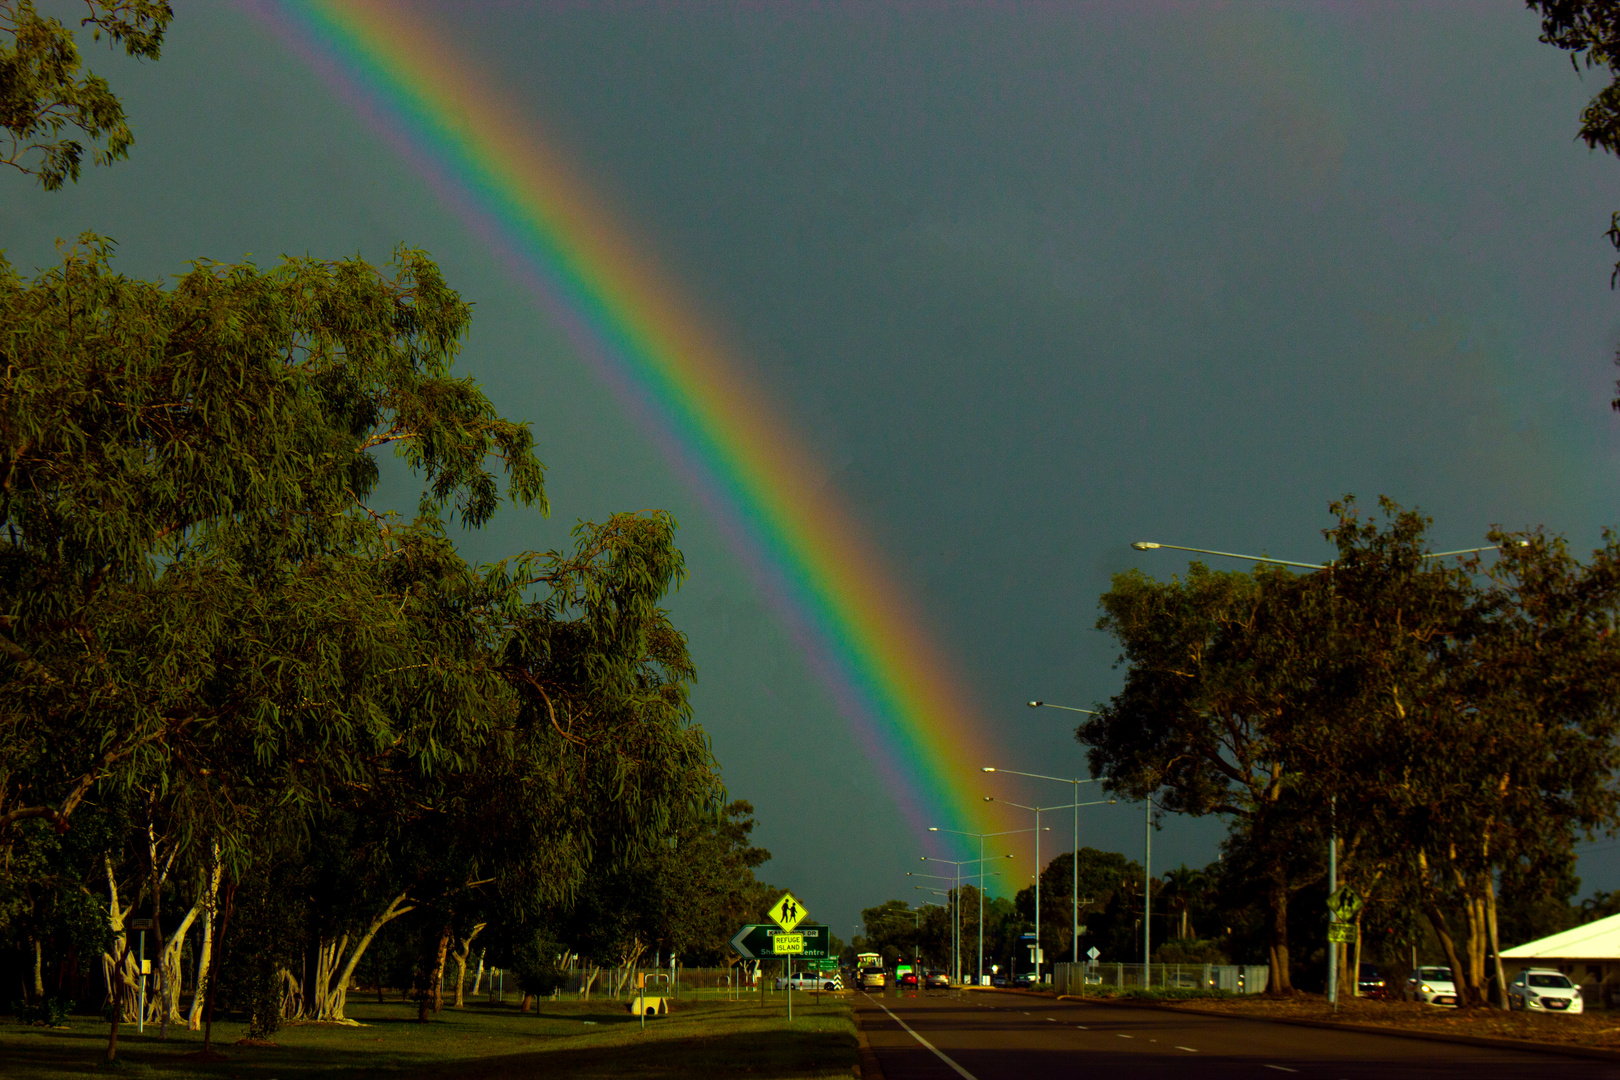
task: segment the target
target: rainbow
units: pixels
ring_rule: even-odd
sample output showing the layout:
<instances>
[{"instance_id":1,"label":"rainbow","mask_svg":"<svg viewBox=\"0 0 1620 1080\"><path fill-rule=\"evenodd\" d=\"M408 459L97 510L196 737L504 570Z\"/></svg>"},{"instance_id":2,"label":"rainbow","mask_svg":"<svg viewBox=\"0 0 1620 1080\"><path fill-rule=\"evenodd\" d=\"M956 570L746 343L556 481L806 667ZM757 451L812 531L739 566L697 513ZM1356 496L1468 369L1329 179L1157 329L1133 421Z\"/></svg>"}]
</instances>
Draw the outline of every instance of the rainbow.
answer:
<instances>
[{"instance_id":1,"label":"rainbow","mask_svg":"<svg viewBox=\"0 0 1620 1080\"><path fill-rule=\"evenodd\" d=\"M967 704L971 698L942 659L851 515L836 503L770 404L644 252L638 248L530 118L518 116L474 67L411 15L373 0L245 0L247 5L414 166L467 225L488 243L655 439L710 513L835 700L911 825L980 832L992 830L972 783L986 760L983 724Z\"/></svg>"}]
</instances>

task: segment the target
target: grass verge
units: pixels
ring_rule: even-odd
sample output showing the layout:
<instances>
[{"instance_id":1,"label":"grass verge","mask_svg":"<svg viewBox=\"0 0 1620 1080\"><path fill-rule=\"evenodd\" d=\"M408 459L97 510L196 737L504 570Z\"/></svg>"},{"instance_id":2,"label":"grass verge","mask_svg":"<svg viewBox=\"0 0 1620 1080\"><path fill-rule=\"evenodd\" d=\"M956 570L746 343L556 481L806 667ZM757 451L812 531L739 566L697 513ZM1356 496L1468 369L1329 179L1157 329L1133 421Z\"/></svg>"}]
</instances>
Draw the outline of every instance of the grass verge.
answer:
<instances>
[{"instance_id":1,"label":"grass verge","mask_svg":"<svg viewBox=\"0 0 1620 1080\"><path fill-rule=\"evenodd\" d=\"M202 1062L191 1056L201 1049L201 1034L173 1028L164 1042L150 1026L144 1036L127 1026L120 1032L118 1069L100 1067L106 1044L107 1025L89 1017L70 1017L60 1029L0 1022L0 1060L7 1080L58 1080L111 1073L214 1080L308 1080L340 1073L357 1078L487 1080L530 1072L564 1080L620 1080L627 1075L665 1080L708 1080L721 1073L796 1080L850 1076L859 1056L850 1002L843 997L796 998L790 1026L778 994L770 1004L716 1000L678 1001L671 1016L648 1020L645 1032L619 1001L545 1001L537 1014L521 1015L511 1006L478 1006L443 1012L428 1025L415 1023L415 1005L351 1003L349 1014L365 1026L297 1025L282 1028L271 1047L235 1045L245 1032L242 1024L215 1023L214 1046L228 1055L224 1061Z\"/></svg>"}]
</instances>

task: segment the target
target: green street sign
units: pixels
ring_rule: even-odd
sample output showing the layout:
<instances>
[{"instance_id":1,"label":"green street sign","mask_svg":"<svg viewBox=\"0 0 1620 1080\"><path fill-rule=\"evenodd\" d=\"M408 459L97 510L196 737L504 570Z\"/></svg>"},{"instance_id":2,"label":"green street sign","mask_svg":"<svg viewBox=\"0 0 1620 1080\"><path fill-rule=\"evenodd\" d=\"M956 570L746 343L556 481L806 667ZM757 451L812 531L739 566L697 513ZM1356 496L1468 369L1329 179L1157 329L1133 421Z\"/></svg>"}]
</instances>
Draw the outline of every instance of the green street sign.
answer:
<instances>
[{"instance_id":1,"label":"green street sign","mask_svg":"<svg viewBox=\"0 0 1620 1080\"><path fill-rule=\"evenodd\" d=\"M796 949L790 954L809 960L817 960L829 957L830 934L827 926L800 923L791 934L772 924L747 924L731 939L730 946L746 959L768 958L788 954L776 952L773 939L779 935L790 939L798 937L803 949Z\"/></svg>"},{"instance_id":2,"label":"green street sign","mask_svg":"<svg viewBox=\"0 0 1620 1080\"><path fill-rule=\"evenodd\" d=\"M1328 942L1333 943L1340 943L1353 944L1357 941L1356 925L1352 922L1331 923L1328 928Z\"/></svg>"},{"instance_id":3,"label":"green street sign","mask_svg":"<svg viewBox=\"0 0 1620 1080\"><path fill-rule=\"evenodd\" d=\"M1342 921L1353 920L1364 906L1364 900L1354 889L1347 885L1336 889L1327 899L1327 907Z\"/></svg>"},{"instance_id":4,"label":"green street sign","mask_svg":"<svg viewBox=\"0 0 1620 1080\"><path fill-rule=\"evenodd\" d=\"M837 971L839 967L838 959L829 957L810 961L811 965L816 970L820 972L828 972Z\"/></svg>"}]
</instances>

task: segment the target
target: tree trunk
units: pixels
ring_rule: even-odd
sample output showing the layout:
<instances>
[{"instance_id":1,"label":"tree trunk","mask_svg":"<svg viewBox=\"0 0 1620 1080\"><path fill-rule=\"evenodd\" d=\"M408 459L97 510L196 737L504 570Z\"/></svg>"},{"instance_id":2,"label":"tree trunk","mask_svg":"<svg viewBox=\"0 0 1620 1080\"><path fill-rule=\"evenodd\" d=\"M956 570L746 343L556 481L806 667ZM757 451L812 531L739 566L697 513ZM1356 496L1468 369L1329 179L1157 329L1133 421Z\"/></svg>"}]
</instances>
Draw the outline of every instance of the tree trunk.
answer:
<instances>
[{"instance_id":1,"label":"tree trunk","mask_svg":"<svg viewBox=\"0 0 1620 1080\"><path fill-rule=\"evenodd\" d=\"M190 1031L200 1030L203 1025L204 1006L207 995L211 990L212 962L214 934L218 909L218 897L223 868L219 858L219 851L217 841L212 848L212 856L206 886L201 899L204 915L203 935L197 960L197 977L194 995L187 1022Z\"/></svg>"},{"instance_id":2,"label":"tree trunk","mask_svg":"<svg viewBox=\"0 0 1620 1080\"><path fill-rule=\"evenodd\" d=\"M1498 925L1496 895L1491 874L1487 872L1485 878L1485 897L1490 950L1494 965L1493 1002L1500 1009L1507 1009L1505 974L1501 956Z\"/></svg>"},{"instance_id":3,"label":"tree trunk","mask_svg":"<svg viewBox=\"0 0 1620 1080\"><path fill-rule=\"evenodd\" d=\"M1459 1008L1466 1008L1478 1003L1473 994L1472 989L1461 976L1463 970L1449 926L1442 910L1432 898L1426 898L1424 902L1425 912L1441 944L1453 974L1453 983L1457 990Z\"/></svg>"},{"instance_id":4,"label":"tree trunk","mask_svg":"<svg viewBox=\"0 0 1620 1080\"><path fill-rule=\"evenodd\" d=\"M205 1059L212 1055L211 1040L215 993L219 968L223 957L225 938L229 920L234 908L234 895L238 884L234 880L224 885L219 932L211 960L208 979L208 987L204 1013L204 1045L202 1055Z\"/></svg>"},{"instance_id":5,"label":"tree trunk","mask_svg":"<svg viewBox=\"0 0 1620 1080\"><path fill-rule=\"evenodd\" d=\"M457 975L454 1007L459 1008L464 1008L465 969L470 955L470 948L473 941L485 927L487 923L477 923L467 937L458 941L454 956L457 966Z\"/></svg>"},{"instance_id":6,"label":"tree trunk","mask_svg":"<svg viewBox=\"0 0 1620 1080\"><path fill-rule=\"evenodd\" d=\"M159 961L164 973L163 980L162 1008L166 1020L177 1024L183 1022L178 1006L181 993L182 976L181 961L185 940L192 925L203 906L203 896L199 895L161 952Z\"/></svg>"},{"instance_id":7,"label":"tree trunk","mask_svg":"<svg viewBox=\"0 0 1620 1080\"><path fill-rule=\"evenodd\" d=\"M589 1000L591 990L600 973L601 969L600 965L593 965L592 970L587 980L582 984L581 995L584 1000Z\"/></svg>"},{"instance_id":8,"label":"tree trunk","mask_svg":"<svg viewBox=\"0 0 1620 1080\"><path fill-rule=\"evenodd\" d=\"M115 1062L120 1024L122 1019L125 984L121 977L117 984L117 991L110 1012L110 1024L109 1041L104 1059L105 1063L109 1065ZM123 938L123 949L117 965L120 975L128 960L129 946L127 934Z\"/></svg>"},{"instance_id":9,"label":"tree trunk","mask_svg":"<svg viewBox=\"0 0 1620 1080\"><path fill-rule=\"evenodd\" d=\"M476 997L480 991L480 988L485 971L485 956L486 950L481 949L478 955L478 959L474 984L471 990L472 997Z\"/></svg>"},{"instance_id":10,"label":"tree trunk","mask_svg":"<svg viewBox=\"0 0 1620 1080\"><path fill-rule=\"evenodd\" d=\"M347 959L334 985L320 990L323 1011L315 1018L350 1024L344 1014L347 992L360 959L379 930L394 919L415 909L415 905L407 905L408 893L401 893L392 899L386 908L375 916ZM330 966L334 967L343 958L342 947L348 940L346 935L333 953Z\"/></svg>"},{"instance_id":11,"label":"tree trunk","mask_svg":"<svg viewBox=\"0 0 1620 1080\"><path fill-rule=\"evenodd\" d=\"M1293 995L1294 989L1291 982L1287 919L1288 903L1288 889L1285 881L1273 881L1268 893L1269 906L1268 945L1269 979L1266 993L1270 996Z\"/></svg>"},{"instance_id":12,"label":"tree trunk","mask_svg":"<svg viewBox=\"0 0 1620 1080\"><path fill-rule=\"evenodd\" d=\"M1359 997L1360 969L1362 961L1362 952L1363 942L1361 930L1362 920L1362 914L1357 912L1354 922L1356 930L1356 937L1354 949L1354 960L1353 969L1355 976L1352 982L1352 994Z\"/></svg>"},{"instance_id":13,"label":"tree trunk","mask_svg":"<svg viewBox=\"0 0 1620 1080\"><path fill-rule=\"evenodd\" d=\"M109 889L108 916L111 939L110 949L102 954L101 963L106 991L106 1004L110 1007L128 1009L127 996L123 989L133 981L129 971L128 942L125 921L135 908L133 903L126 907L121 905L115 872L110 857L104 857L104 867ZM135 1017L132 1012L125 1018L133 1021Z\"/></svg>"},{"instance_id":14,"label":"tree trunk","mask_svg":"<svg viewBox=\"0 0 1620 1080\"><path fill-rule=\"evenodd\" d=\"M30 935L33 956L31 1001L37 1004L43 1000L44 994L42 955L42 943L37 935Z\"/></svg>"},{"instance_id":15,"label":"tree trunk","mask_svg":"<svg viewBox=\"0 0 1620 1080\"><path fill-rule=\"evenodd\" d=\"M437 943L431 979L431 999L432 1011L435 1015L441 1011L443 1002L443 979L449 947L453 937L453 928L448 922L442 930Z\"/></svg>"}]
</instances>

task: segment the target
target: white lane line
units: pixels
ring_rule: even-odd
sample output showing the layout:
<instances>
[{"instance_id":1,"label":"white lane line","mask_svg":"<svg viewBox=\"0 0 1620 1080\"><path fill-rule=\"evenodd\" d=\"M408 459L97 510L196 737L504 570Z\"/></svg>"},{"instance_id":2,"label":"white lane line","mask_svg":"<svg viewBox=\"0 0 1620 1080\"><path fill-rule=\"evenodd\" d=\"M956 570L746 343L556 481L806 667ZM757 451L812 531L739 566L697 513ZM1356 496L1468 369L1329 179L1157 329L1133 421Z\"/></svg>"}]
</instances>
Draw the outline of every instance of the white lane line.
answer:
<instances>
[{"instance_id":1,"label":"white lane line","mask_svg":"<svg viewBox=\"0 0 1620 1080\"><path fill-rule=\"evenodd\" d=\"M1199 1052L1194 1048L1179 1045L1174 1048L1188 1052Z\"/></svg>"},{"instance_id":2,"label":"white lane line","mask_svg":"<svg viewBox=\"0 0 1620 1080\"><path fill-rule=\"evenodd\" d=\"M880 1001L872 999L904 1030L923 1046L933 1053L965 1080L978 1080L974 1076L920 1035L889 1009Z\"/></svg>"},{"instance_id":3,"label":"white lane line","mask_svg":"<svg viewBox=\"0 0 1620 1080\"><path fill-rule=\"evenodd\" d=\"M1047 1017L1045 1019L1049 1022L1056 1022L1055 1018Z\"/></svg>"},{"instance_id":4,"label":"white lane line","mask_svg":"<svg viewBox=\"0 0 1620 1080\"><path fill-rule=\"evenodd\" d=\"M1130 1039L1134 1036L1120 1033L1116 1033L1116 1036L1125 1039Z\"/></svg>"},{"instance_id":5,"label":"white lane line","mask_svg":"<svg viewBox=\"0 0 1620 1080\"><path fill-rule=\"evenodd\" d=\"M1297 1069L1271 1064L1264 1064L1263 1067L1274 1070L1292 1073L1298 1073Z\"/></svg>"},{"instance_id":6,"label":"white lane line","mask_svg":"<svg viewBox=\"0 0 1620 1080\"><path fill-rule=\"evenodd\" d=\"M1088 1026L1084 1025L1078 1025L1078 1024L1074 1026L1080 1030L1090 1030Z\"/></svg>"}]
</instances>

